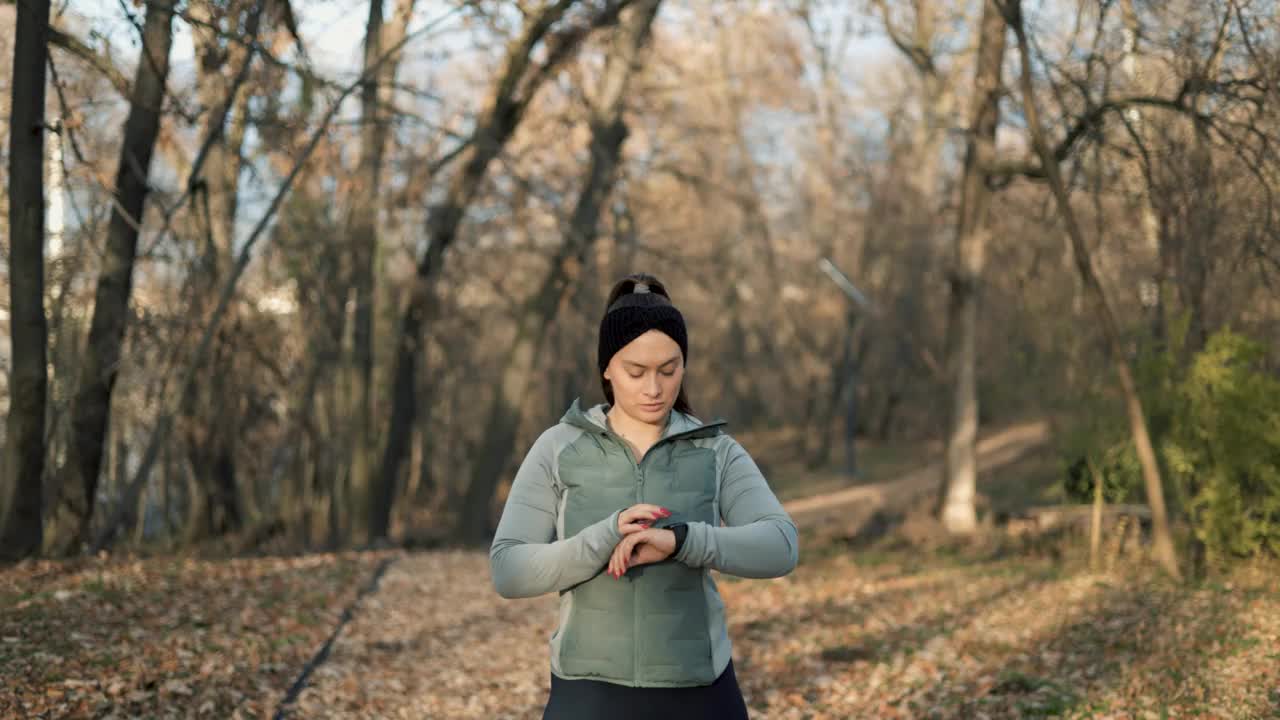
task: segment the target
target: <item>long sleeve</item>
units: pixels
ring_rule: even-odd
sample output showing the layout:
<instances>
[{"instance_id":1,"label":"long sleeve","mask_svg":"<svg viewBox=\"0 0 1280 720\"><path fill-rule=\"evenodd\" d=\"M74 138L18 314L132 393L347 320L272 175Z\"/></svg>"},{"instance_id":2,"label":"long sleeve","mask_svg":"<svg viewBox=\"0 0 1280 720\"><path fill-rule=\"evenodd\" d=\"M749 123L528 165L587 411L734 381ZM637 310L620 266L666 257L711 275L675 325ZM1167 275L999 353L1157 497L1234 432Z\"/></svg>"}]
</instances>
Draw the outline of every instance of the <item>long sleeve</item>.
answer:
<instances>
[{"instance_id":1,"label":"long sleeve","mask_svg":"<svg viewBox=\"0 0 1280 720\"><path fill-rule=\"evenodd\" d=\"M755 462L740 444L731 439L721 473L720 498L720 512L726 526L720 527L697 521L688 523L688 533L684 544L675 559L692 567L709 567L724 573L749 578L780 577L790 572L797 565L799 548L797 527L775 496Z\"/></svg>"},{"instance_id":2,"label":"long sleeve","mask_svg":"<svg viewBox=\"0 0 1280 720\"><path fill-rule=\"evenodd\" d=\"M522 462L509 493L490 551L491 578L496 591L505 598L526 598L569 588L591 578L603 569L610 555L622 536L618 529L618 510L568 539L555 540L558 496L554 483L555 444L553 440L554 429L540 436Z\"/></svg>"}]
</instances>

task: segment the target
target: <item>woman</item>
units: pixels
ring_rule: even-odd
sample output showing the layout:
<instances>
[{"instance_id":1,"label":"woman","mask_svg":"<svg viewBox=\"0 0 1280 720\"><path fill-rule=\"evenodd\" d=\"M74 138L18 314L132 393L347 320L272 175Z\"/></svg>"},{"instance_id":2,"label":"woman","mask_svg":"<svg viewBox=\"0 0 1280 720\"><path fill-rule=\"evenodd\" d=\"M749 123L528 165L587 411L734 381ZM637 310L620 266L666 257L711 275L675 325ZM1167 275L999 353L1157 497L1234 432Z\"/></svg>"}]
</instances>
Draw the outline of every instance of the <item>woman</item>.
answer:
<instances>
[{"instance_id":1,"label":"woman","mask_svg":"<svg viewBox=\"0 0 1280 720\"><path fill-rule=\"evenodd\" d=\"M613 287L600 328L597 360L607 403L583 410L576 400L560 422L538 437L515 476L490 552L493 583L503 598L531 597L554 591L560 592L559 621L550 641L551 689L543 720L652 719L739 720L748 716L732 667L724 608L709 570L758 579L790 573L798 560L798 532L748 453L724 431L724 421L703 423L693 416L682 385L688 351L685 321L660 282L649 275L628 276Z\"/></svg>"}]
</instances>

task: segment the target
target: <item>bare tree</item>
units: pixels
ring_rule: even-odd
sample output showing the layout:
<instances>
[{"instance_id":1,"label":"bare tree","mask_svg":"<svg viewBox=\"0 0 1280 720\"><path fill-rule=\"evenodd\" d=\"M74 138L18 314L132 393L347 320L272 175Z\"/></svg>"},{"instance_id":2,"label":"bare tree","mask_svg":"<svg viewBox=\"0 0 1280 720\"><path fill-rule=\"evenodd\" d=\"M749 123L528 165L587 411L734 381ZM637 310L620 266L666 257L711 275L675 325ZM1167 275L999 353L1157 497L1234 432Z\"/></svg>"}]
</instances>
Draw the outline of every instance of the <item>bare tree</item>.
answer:
<instances>
[{"instance_id":1,"label":"bare tree","mask_svg":"<svg viewBox=\"0 0 1280 720\"><path fill-rule=\"evenodd\" d=\"M87 539L109 426L112 392L116 381L128 319L134 264L147 194L150 165L160 125L172 37L173 8L166 3L148 3L142 35L143 47L136 68L130 111L126 120L116 179L115 194L103 263L98 279L93 314L72 409L72 435L66 468L69 475L61 484L61 498L56 510L54 536L60 551L70 551Z\"/></svg>"},{"instance_id":2,"label":"bare tree","mask_svg":"<svg viewBox=\"0 0 1280 720\"><path fill-rule=\"evenodd\" d=\"M1164 256L1167 250L1162 247L1160 221L1155 209L1155 201L1151 186L1151 168L1143 168L1140 153L1124 168L1137 176L1134 183L1137 187L1137 208L1140 216L1142 237L1147 248L1156 251L1161 258L1160 267L1153 279L1143 279L1155 292L1152 328L1157 339L1163 339L1166 333L1163 297L1165 293L1161 277L1165 270ZM1123 20L1123 52L1121 67L1132 92L1144 92L1145 78L1139 63L1141 30L1138 16L1133 0L1122 0L1120 4ZM1126 121L1131 133L1140 145L1148 134L1142 108L1134 107L1125 111Z\"/></svg>"},{"instance_id":3,"label":"bare tree","mask_svg":"<svg viewBox=\"0 0 1280 720\"><path fill-rule=\"evenodd\" d=\"M191 23L197 71L196 90L204 115L204 135L188 185L201 245L192 283L190 316L203 319L220 282L234 264L234 240L249 100L257 93L246 82L255 60L259 29L267 0L239 0L225 4L200 0L190 4L187 16ZM237 352L236 341L220 337L218 346L201 369L202 381L184 409L185 450L196 482L185 529L188 540L237 529L244 523L246 514L235 459L241 393L230 376ZM234 41L228 36L243 26L242 35Z\"/></svg>"},{"instance_id":4,"label":"bare tree","mask_svg":"<svg viewBox=\"0 0 1280 720\"><path fill-rule=\"evenodd\" d=\"M43 304L44 284L45 199L43 182L47 44L50 9L49 0L30 0L18 3L15 30L8 178L10 250L9 267L12 355L11 399L5 444L0 503L0 559L16 559L36 554L41 550L46 406L48 383L46 367L47 327Z\"/></svg>"},{"instance_id":5,"label":"bare tree","mask_svg":"<svg viewBox=\"0 0 1280 720\"><path fill-rule=\"evenodd\" d=\"M451 180L444 199L430 209L427 225L427 246L419 258L406 306L400 318L395 349L391 418L377 482L392 487L398 482L400 469L408 454L417 414L416 372L421 363L422 329L431 310L435 282L444 253L456 237L465 212L479 190L491 161L499 154L520 123L535 93L560 65L570 58L591 30L615 23L629 0L608 0L591 6L583 20L571 21L555 34L550 31L574 4L573 0L558 0L541 4L535 11L526 13L524 28L510 44L487 104L477 120L472 140L459 160L461 167ZM534 49L542 46L545 58L540 64L534 60Z\"/></svg>"},{"instance_id":6,"label":"bare tree","mask_svg":"<svg viewBox=\"0 0 1280 720\"><path fill-rule=\"evenodd\" d=\"M976 441L978 426L978 404L976 374L976 341L978 318L978 295L989 231L987 217L991 191L987 182L988 169L994 157L1006 29L995 0L985 0L983 4L965 151L960 205L955 237L947 334L947 360L953 395L949 418L943 494L940 506L940 520L949 533L968 534L976 530Z\"/></svg>"},{"instance_id":7,"label":"bare tree","mask_svg":"<svg viewBox=\"0 0 1280 720\"><path fill-rule=\"evenodd\" d=\"M464 539L480 541L489 533L490 504L500 476L511 457L529 385L542 350L547 329L574 282L582 283L581 270L597 238L600 213L616 182L621 148L628 132L623 117L630 79L640 62L640 54L662 0L637 0L618 32L601 78L599 93L588 114L591 129L590 158L564 240L542 284L522 314L495 397L491 405L483 441L463 503L461 530Z\"/></svg>"},{"instance_id":8,"label":"bare tree","mask_svg":"<svg viewBox=\"0 0 1280 720\"><path fill-rule=\"evenodd\" d=\"M1131 370L1123 352L1122 341L1118 324L1093 267L1093 262L1074 210L1054 151L1046 138L1035 102L1029 43L1024 24L1020 0L1002 0L1001 10L1004 20L1015 33L1019 51L1022 104L1033 148L1041 163L1045 177L1053 194L1059 214L1070 240L1077 268L1100 325L1104 331L1125 400L1132 436L1141 466L1148 500L1152 515L1154 549L1157 560L1164 569L1176 578L1180 576L1169 524L1160 473L1142 405Z\"/></svg>"},{"instance_id":9,"label":"bare tree","mask_svg":"<svg viewBox=\"0 0 1280 720\"><path fill-rule=\"evenodd\" d=\"M371 388L373 365L373 311L376 274L374 264L378 251L377 223L384 153L390 126L385 105L396 76L399 54L382 61L376 72L368 73L382 59L383 47L397 47L406 33L416 0L399 0L389 23L384 24L382 0L371 0L365 40L364 66L371 79L362 90L361 105L362 124L360 165L349 211L349 234L352 277L351 282L355 297L352 358L352 427L351 484L354 498L361 504L369 499L371 469L374 451ZM390 507L383 513L371 508L368 518L370 538L385 536Z\"/></svg>"},{"instance_id":10,"label":"bare tree","mask_svg":"<svg viewBox=\"0 0 1280 720\"><path fill-rule=\"evenodd\" d=\"M1136 169L1144 242L1157 256L1155 278L1145 279L1144 298L1152 307L1151 316L1154 338L1163 347L1168 341L1177 299L1188 313L1189 327L1183 348L1185 357L1203 348L1207 335L1204 301L1207 267L1212 261L1214 238L1219 229L1223 203L1214 180L1215 159L1211 151L1209 124L1203 120L1211 107L1202 93L1187 99L1186 113L1162 116L1157 112L1146 112L1139 106L1129 108L1123 113L1126 129L1138 150L1129 166ZM1231 7L1202 6L1190 8L1185 22L1201 25L1214 31L1207 44L1208 56L1202 58L1200 52L1183 52L1179 70L1197 82L1212 83L1222 78L1222 63L1231 43L1229 31L1235 20ZM1136 6L1132 0L1121 2L1124 31L1123 67L1135 94L1150 92L1144 77L1139 41L1145 36ZM1191 152L1159 152L1158 141L1186 146Z\"/></svg>"},{"instance_id":11,"label":"bare tree","mask_svg":"<svg viewBox=\"0 0 1280 720\"><path fill-rule=\"evenodd\" d=\"M344 101L369 78L366 72L354 81L341 89L305 142L292 156L292 163L269 203L241 246L227 277L224 281L208 320L191 355L193 359L180 373L176 393L179 407L185 405L194 391L198 368L209 352L219 328L231 305L238 281L251 261L255 246L276 216L277 212L328 130ZM138 469L124 490L122 501L105 523L102 530L94 539L92 550L103 549L113 542L130 508L136 504L159 454L173 427L175 414L173 407L163 407L140 460ZM428 31L436 24L432 23L404 37L398 45L388 48L382 56L384 60L398 52L413 37ZM376 72L376 66L367 72Z\"/></svg>"},{"instance_id":12,"label":"bare tree","mask_svg":"<svg viewBox=\"0 0 1280 720\"><path fill-rule=\"evenodd\" d=\"M340 547L394 533L405 540L482 539L526 425L599 386L585 342L593 335L607 276L644 269L667 279L700 338L690 360L691 396L699 413L728 415L780 477L820 460L814 483L835 484L842 429L910 444L941 435L956 393L957 364L941 370L950 299L949 272L964 280L962 237L983 241L976 378L994 381L980 401L984 426L1051 411L1067 424L1123 395L1098 384L1117 371L1040 161L1027 142L992 161L979 100L971 103L982 4L915 0L790 0L786 3L688 3L664 25L626 90L607 86L642 0L631 0L610 33L581 42L615 1L509 3L452 3L442 31L469 35L461 56L453 43L422 43L391 76L404 0L361 6L374 30L348 35L368 56L341 83L313 68L276 0L192 0L173 11L191 30L196 62L189 74L170 72L140 236L90 523L104 545L131 526L135 541L191 542L216 533L234 549L266 542ZM1039 116L1129 358L1157 449L1169 405L1149 401L1132 348L1147 339L1153 295L1133 282L1154 275L1168 279L1167 318L1193 322L1186 345L1225 322L1258 338L1280 329L1267 282L1274 279L1274 41L1255 6L1179 0L1166 9L1135 2L1070 4L1075 25L1036 26L1066 17L1060 4L1026 12ZM51 34L50 96L64 127L68 246L97 250L44 258L49 307L46 418L46 515L61 507L75 395L113 203L122 122L137 83L106 39L76 40L83 22L70 7ZM858 320L815 265L826 257L876 304ZM1025 127L1016 82L1005 78L1000 134ZM406 345L415 342L411 384L381 396ZM851 44L871 23L890 49L869 58ZM1144 241L1140 192L1158 221L1161 258ZM1110 423L1078 436L1081 457L1095 460ZM9 333L9 273L0 273L0 336ZM0 47L13 40L14 5L0 5ZM120 120L92 111L123 88ZM406 336L399 315L411 299L424 314ZM433 77L479 77L479 84L408 78L409 63ZM383 472L405 426L404 455L393 473ZM10 406L13 375L0 372L0 409ZM260 35L248 24L256 7L265 14ZM857 83L860 72L899 82ZM965 327L952 317L955 354ZM626 105L615 127L610 97Z\"/></svg>"},{"instance_id":13,"label":"bare tree","mask_svg":"<svg viewBox=\"0 0 1280 720\"><path fill-rule=\"evenodd\" d=\"M933 0L911 0L912 18L910 26L905 29L899 27L889 3L884 0L874 0L873 4L880 13L886 33L890 40L912 65L919 78L920 119L914 126L911 141L914 166L912 185L922 201L932 203L938 188L938 171L941 165L944 133L954 100L947 76L939 65L935 46L938 41L938 24L941 12Z\"/></svg>"}]
</instances>

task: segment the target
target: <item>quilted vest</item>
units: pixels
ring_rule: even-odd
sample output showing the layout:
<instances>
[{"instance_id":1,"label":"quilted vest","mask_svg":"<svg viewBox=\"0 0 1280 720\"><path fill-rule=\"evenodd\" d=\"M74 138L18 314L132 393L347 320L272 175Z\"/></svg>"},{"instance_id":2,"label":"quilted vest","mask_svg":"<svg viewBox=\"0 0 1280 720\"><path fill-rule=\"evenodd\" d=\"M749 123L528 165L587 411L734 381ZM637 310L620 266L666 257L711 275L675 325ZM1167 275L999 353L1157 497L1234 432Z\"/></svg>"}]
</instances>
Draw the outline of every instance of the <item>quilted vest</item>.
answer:
<instances>
[{"instance_id":1,"label":"quilted vest","mask_svg":"<svg viewBox=\"0 0 1280 720\"><path fill-rule=\"evenodd\" d=\"M633 567L619 580L603 572L566 591L573 594L569 615L559 632L559 667L566 676L596 678L633 686L672 687L709 684L715 680L708 602L720 603L713 586L709 596L705 569L693 569L671 558L663 562ZM671 509L674 514L663 525L696 520L718 526L716 453L704 439L721 435L722 420L666 434L637 463L628 442L585 416L576 403L562 420L586 431L562 450L558 458L558 476L563 489L563 537L570 537L615 512L638 503L651 503Z\"/></svg>"}]
</instances>

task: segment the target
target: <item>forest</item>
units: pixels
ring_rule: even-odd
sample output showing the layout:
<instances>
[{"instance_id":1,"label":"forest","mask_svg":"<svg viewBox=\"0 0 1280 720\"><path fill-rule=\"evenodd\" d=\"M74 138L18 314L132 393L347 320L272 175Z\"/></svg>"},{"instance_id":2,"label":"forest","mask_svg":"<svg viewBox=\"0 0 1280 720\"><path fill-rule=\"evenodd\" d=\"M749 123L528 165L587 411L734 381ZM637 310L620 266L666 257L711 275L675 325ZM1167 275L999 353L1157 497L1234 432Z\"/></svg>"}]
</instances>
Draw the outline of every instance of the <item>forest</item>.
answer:
<instances>
[{"instance_id":1,"label":"forest","mask_svg":"<svg viewBox=\"0 0 1280 720\"><path fill-rule=\"evenodd\" d=\"M594 353L610 287L631 272L660 277L689 324L685 388L697 418L726 420L801 530L801 566L790 576L751 585L721 578L740 679L753 717L1280 717L1280 4L1272 0L312 0L0 0L0 255L0 674L0 715L23 717L538 717L547 686L545 641L555 598L508 603L488 586L488 548L516 471L535 439L575 402L604 403Z\"/></svg>"}]
</instances>

